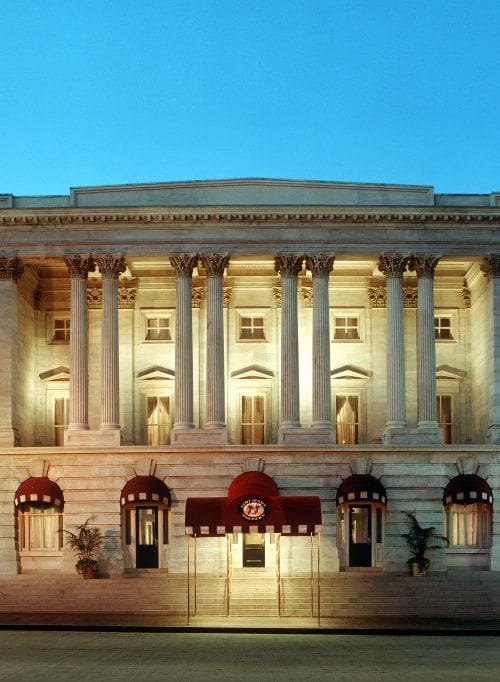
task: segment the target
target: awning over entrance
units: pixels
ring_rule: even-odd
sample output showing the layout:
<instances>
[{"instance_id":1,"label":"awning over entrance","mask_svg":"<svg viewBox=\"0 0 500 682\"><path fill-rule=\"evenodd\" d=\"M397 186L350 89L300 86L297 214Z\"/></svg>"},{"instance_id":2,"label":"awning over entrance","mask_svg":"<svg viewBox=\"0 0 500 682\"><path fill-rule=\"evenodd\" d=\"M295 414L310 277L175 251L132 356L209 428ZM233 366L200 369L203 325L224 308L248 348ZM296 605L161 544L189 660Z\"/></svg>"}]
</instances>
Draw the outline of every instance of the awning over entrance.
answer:
<instances>
[{"instance_id":1,"label":"awning over entrance","mask_svg":"<svg viewBox=\"0 0 500 682\"><path fill-rule=\"evenodd\" d=\"M465 505L477 503L479 502L492 505L493 501L492 490L486 480L476 474L462 474L452 478L444 490L443 499L443 505L454 504L460 504Z\"/></svg>"},{"instance_id":2,"label":"awning over entrance","mask_svg":"<svg viewBox=\"0 0 500 682\"><path fill-rule=\"evenodd\" d=\"M339 487L337 492L336 501L337 506L349 502L378 502L386 505L386 491L380 480L368 474L353 474L343 481Z\"/></svg>"},{"instance_id":3,"label":"awning over entrance","mask_svg":"<svg viewBox=\"0 0 500 682\"><path fill-rule=\"evenodd\" d=\"M215 537L235 532L252 533L280 533L293 536L315 534L321 531L322 520L320 499L316 496L280 496L278 488L270 477L260 472L246 472L235 478L229 488L227 497L211 498L188 498L186 502L185 525L187 535Z\"/></svg>"},{"instance_id":4,"label":"awning over entrance","mask_svg":"<svg viewBox=\"0 0 500 682\"><path fill-rule=\"evenodd\" d=\"M163 481L154 476L137 476L127 482L121 492L121 506L131 503L144 502L154 502L170 506L170 491Z\"/></svg>"},{"instance_id":5,"label":"awning over entrance","mask_svg":"<svg viewBox=\"0 0 500 682\"><path fill-rule=\"evenodd\" d=\"M64 496L58 484L46 477L30 477L21 484L16 492L14 500L16 507L23 504L33 502L43 502L58 507L62 507L64 503Z\"/></svg>"}]
</instances>

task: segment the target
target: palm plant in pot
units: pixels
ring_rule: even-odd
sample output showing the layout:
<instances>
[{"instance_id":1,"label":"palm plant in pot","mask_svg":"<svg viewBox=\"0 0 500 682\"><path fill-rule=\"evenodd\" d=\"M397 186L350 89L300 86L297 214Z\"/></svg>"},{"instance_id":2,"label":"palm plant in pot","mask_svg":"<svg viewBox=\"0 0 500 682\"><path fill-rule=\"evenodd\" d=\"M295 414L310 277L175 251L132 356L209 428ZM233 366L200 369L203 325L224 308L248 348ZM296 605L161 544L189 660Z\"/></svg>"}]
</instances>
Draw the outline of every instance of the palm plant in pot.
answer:
<instances>
[{"instance_id":1,"label":"palm plant in pot","mask_svg":"<svg viewBox=\"0 0 500 682\"><path fill-rule=\"evenodd\" d=\"M103 543L103 535L100 528L89 526L94 517L89 517L83 524L76 526L76 533L67 530L63 530L67 536L67 543L73 550L77 559L75 567L78 574L85 578L94 578L97 572L99 564L98 559L98 555Z\"/></svg>"},{"instance_id":2,"label":"palm plant in pot","mask_svg":"<svg viewBox=\"0 0 500 682\"><path fill-rule=\"evenodd\" d=\"M408 544L411 557L406 561L412 575L417 576L426 576L430 565L430 559L426 556L426 552L433 549L437 549L443 546L443 543L448 544L448 540L445 536L437 534L434 527L423 528L419 523L414 513L406 511L404 513L407 517L409 528L407 533L401 534Z\"/></svg>"}]
</instances>

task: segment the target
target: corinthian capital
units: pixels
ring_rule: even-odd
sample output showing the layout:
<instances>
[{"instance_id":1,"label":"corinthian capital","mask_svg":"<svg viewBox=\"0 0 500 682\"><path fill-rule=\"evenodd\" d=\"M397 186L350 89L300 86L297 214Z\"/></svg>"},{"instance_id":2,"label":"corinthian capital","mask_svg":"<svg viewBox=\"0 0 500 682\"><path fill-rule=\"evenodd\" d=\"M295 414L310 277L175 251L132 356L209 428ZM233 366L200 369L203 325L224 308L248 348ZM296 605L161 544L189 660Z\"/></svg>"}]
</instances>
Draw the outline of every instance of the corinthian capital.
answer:
<instances>
[{"instance_id":1,"label":"corinthian capital","mask_svg":"<svg viewBox=\"0 0 500 682\"><path fill-rule=\"evenodd\" d=\"M99 255L95 257L96 263L103 278L116 278L126 270L126 263L125 259L121 254L107 254Z\"/></svg>"},{"instance_id":2,"label":"corinthian capital","mask_svg":"<svg viewBox=\"0 0 500 682\"><path fill-rule=\"evenodd\" d=\"M332 270L335 258L335 254L329 254L319 253L321 254L307 255L306 258L306 266L311 272L314 277L328 277Z\"/></svg>"},{"instance_id":3,"label":"corinthian capital","mask_svg":"<svg viewBox=\"0 0 500 682\"><path fill-rule=\"evenodd\" d=\"M5 256L0 256L0 279L10 279L16 281L20 278L24 270L24 266L22 262L19 258L15 257L10 258Z\"/></svg>"},{"instance_id":4,"label":"corinthian capital","mask_svg":"<svg viewBox=\"0 0 500 682\"><path fill-rule=\"evenodd\" d=\"M398 253L394 253L392 254L383 254L379 256L378 263L378 269L389 278L393 278L402 277L403 273L406 269L408 262L408 256Z\"/></svg>"},{"instance_id":5,"label":"corinthian capital","mask_svg":"<svg viewBox=\"0 0 500 682\"><path fill-rule=\"evenodd\" d=\"M219 254L215 253L213 254L201 254L200 258L205 269L207 276L212 277L219 276L223 276L225 269L229 266L230 259L228 254Z\"/></svg>"},{"instance_id":6,"label":"corinthian capital","mask_svg":"<svg viewBox=\"0 0 500 682\"><path fill-rule=\"evenodd\" d=\"M87 278L89 272L93 271L95 267L94 259L89 255L73 255L65 258L65 263L72 278L85 279Z\"/></svg>"},{"instance_id":7,"label":"corinthian capital","mask_svg":"<svg viewBox=\"0 0 500 682\"><path fill-rule=\"evenodd\" d=\"M198 258L197 254L178 254L180 255L171 256L169 260L176 273L177 278L191 278L193 271L197 264Z\"/></svg>"},{"instance_id":8,"label":"corinthian capital","mask_svg":"<svg viewBox=\"0 0 500 682\"><path fill-rule=\"evenodd\" d=\"M434 276L434 272L440 258L441 257L429 254L420 254L411 256L409 263L409 269L416 272L418 278L422 277L432 279Z\"/></svg>"},{"instance_id":9,"label":"corinthian capital","mask_svg":"<svg viewBox=\"0 0 500 682\"><path fill-rule=\"evenodd\" d=\"M286 254L277 254L275 257L275 271L281 275L281 276L296 277L302 269L302 264L304 259L304 255Z\"/></svg>"},{"instance_id":10,"label":"corinthian capital","mask_svg":"<svg viewBox=\"0 0 500 682\"><path fill-rule=\"evenodd\" d=\"M485 257L480 265L480 267L485 276L489 279L493 277L500 277L500 255L494 254L490 254L489 256Z\"/></svg>"}]
</instances>

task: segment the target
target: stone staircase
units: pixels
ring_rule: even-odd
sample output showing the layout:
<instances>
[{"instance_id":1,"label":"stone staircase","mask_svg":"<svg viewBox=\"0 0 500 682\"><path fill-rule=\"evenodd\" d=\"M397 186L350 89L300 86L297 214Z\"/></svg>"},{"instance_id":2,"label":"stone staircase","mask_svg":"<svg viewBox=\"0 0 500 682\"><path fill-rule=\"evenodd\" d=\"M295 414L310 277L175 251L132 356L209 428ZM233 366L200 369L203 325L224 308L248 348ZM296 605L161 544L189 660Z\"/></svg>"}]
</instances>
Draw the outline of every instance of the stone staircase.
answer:
<instances>
[{"instance_id":1,"label":"stone staircase","mask_svg":"<svg viewBox=\"0 0 500 682\"><path fill-rule=\"evenodd\" d=\"M321 578L321 614L323 618L446 618L482 620L500 618L500 573L477 573L440 575L417 578L400 575L367 575L344 573ZM187 577L153 571L103 579L83 580L77 576L56 574L20 575L0 578L0 613L89 614L137 614L156 616L185 616L187 608ZM279 615L274 570L253 568L234 570L231 588L229 616L253 619L274 618ZM196 589L191 579L190 602L193 616L196 598L196 616L221 617L227 615L227 588L225 576L211 577L198 575ZM311 586L308 577L282 577L282 617L311 619ZM317 617L317 585L313 584L313 615Z\"/></svg>"}]
</instances>

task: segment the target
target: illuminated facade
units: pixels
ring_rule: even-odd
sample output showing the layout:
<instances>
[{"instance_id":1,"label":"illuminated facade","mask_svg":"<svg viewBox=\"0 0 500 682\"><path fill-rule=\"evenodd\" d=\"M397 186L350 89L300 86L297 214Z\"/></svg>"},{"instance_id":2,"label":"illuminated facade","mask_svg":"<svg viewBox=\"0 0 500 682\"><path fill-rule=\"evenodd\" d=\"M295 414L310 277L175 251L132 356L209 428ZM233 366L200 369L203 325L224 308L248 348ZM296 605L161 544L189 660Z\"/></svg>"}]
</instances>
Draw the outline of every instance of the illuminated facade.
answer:
<instances>
[{"instance_id":1,"label":"illuminated facade","mask_svg":"<svg viewBox=\"0 0 500 682\"><path fill-rule=\"evenodd\" d=\"M0 408L0 573L9 574L50 571L74 572L74 559L58 533L91 517L107 534L100 572L113 575L148 568L186 575L186 535L205 539L198 543L197 571L202 574L225 574L228 564L253 580L255 568L276 571L277 551L283 575L306 575L310 565L308 536L321 534L321 565L324 576L342 571L405 572L404 510L414 510L423 525L432 525L450 537L450 547L433 552L432 569L500 570L500 195L436 195L431 187L258 180L239 180L80 188L65 196L31 197L0 196L1 403ZM243 473L252 473L245 489L232 484Z\"/></svg>"}]
</instances>

